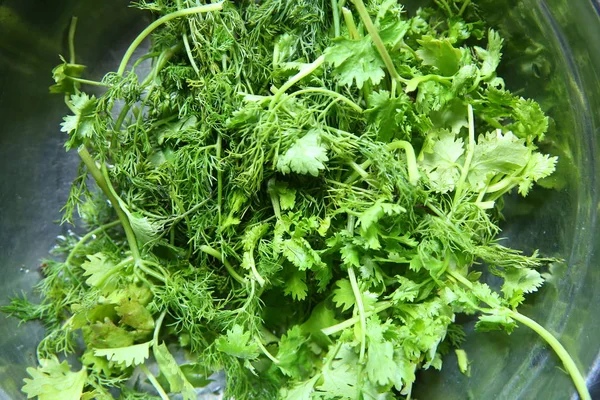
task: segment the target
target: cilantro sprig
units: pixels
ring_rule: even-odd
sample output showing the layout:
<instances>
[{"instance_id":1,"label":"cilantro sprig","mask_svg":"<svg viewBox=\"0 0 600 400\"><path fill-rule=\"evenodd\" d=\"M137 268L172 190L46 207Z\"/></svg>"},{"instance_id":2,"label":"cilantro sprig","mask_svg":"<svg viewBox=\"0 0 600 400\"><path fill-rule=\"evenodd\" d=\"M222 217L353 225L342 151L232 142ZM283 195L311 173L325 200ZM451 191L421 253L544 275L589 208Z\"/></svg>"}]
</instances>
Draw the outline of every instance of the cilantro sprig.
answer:
<instances>
[{"instance_id":1,"label":"cilantro sprig","mask_svg":"<svg viewBox=\"0 0 600 400\"><path fill-rule=\"evenodd\" d=\"M84 79L85 67L75 62L73 24L70 33L70 57L54 69L52 92L63 93L71 113L62 124L67 150L76 149L83 162L65 208L65 221L72 221L76 209L88 234L65 238L56 249L65 261L47 260L43 280L35 287L43 299L38 305L19 297L2 309L24 321L40 319L48 330L37 350L39 368L31 368L23 392L45 399L151 396L125 384L138 370L163 400L178 392L187 400L219 370L227 375L226 397L240 399L281 398L290 400L384 398L410 398L419 369L441 368L445 354L454 348L463 374L479 359L459 348L466 335L455 321L458 314L477 315L476 329L513 331L519 323L536 331L557 353L583 399L590 398L580 371L558 340L536 322L517 311L527 295L543 286L545 266L557 260L501 246L498 236L503 195L516 191L525 197L537 183L553 173L558 158L539 151L549 123L537 102L510 93L496 70L501 61L503 38L484 24L474 1L436 1L437 8L422 8L410 14L394 1L298 1L224 2L200 5L190 0L143 0L134 4L158 16L130 45L116 71L99 82ZM82 367L77 373L58 355L79 354ZM133 61L135 51L148 36L153 40L148 53ZM153 67L145 77L137 73L140 62L150 59ZM501 283L496 289L483 281L482 274L495 274ZM82 91L88 84L106 89L95 97Z\"/></svg>"}]
</instances>

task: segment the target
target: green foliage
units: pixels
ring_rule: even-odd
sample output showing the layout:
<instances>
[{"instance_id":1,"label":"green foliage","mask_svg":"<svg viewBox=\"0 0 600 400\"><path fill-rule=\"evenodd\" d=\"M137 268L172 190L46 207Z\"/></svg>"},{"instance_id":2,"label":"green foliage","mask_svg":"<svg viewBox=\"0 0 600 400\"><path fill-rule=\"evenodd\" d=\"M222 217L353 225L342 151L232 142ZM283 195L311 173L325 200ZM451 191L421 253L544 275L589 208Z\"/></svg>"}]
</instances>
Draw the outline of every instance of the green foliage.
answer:
<instances>
[{"instance_id":1,"label":"green foliage","mask_svg":"<svg viewBox=\"0 0 600 400\"><path fill-rule=\"evenodd\" d=\"M479 314L478 330L515 329L514 309L543 284L541 268L550 260L501 246L496 242L502 195L515 190L525 197L536 183L553 173L558 158L540 152L537 146L548 128L548 119L535 101L510 94L495 72L501 60L503 39L482 21L474 2L437 2L448 7L422 9L410 17L396 1L355 1L353 10L332 10L332 2L320 0L275 0L215 3L211 12L189 0L176 2L143 0L134 5L171 20L155 29L149 54L153 67L145 78L132 69L107 74L101 83L83 80L84 66L64 61L53 70L53 93L65 93L71 113L62 124L67 149L77 148L84 161L64 212L66 222L78 211L90 234L65 238L57 248L65 262L49 261L37 289L43 297L39 305L19 297L1 309L23 321L40 319L49 331L38 347L39 369L30 369L24 392L42 399L109 398L109 387L121 390L122 398L152 398L125 385L135 368L143 370L152 353L161 375L148 377L158 391L195 399L194 388L218 370L227 371L226 399L284 398L289 400L410 398L418 369L441 368L444 354L464 341L464 332L454 322L458 314ZM75 373L55 355L81 351L84 368ZM501 280L501 295L480 280L483 264ZM97 98L80 91L85 83L106 86L106 92ZM458 350L460 370L469 373L467 354ZM90 174L100 190L92 195L87 185Z\"/></svg>"}]
</instances>

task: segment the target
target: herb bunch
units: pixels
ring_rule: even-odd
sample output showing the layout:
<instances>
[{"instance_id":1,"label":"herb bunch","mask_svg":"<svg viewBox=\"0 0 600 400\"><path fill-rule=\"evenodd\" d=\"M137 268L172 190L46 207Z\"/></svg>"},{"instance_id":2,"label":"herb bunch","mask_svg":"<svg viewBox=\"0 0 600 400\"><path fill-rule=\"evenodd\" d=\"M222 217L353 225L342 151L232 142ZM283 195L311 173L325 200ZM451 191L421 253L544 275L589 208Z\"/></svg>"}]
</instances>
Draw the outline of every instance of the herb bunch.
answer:
<instances>
[{"instance_id":1,"label":"herb bunch","mask_svg":"<svg viewBox=\"0 0 600 400\"><path fill-rule=\"evenodd\" d=\"M513 95L495 73L501 59L502 37L484 24L475 1L439 0L434 8L421 8L410 14L394 0L361 1L279 0L225 2L200 5L190 0L142 0L133 4L159 17L130 45L117 71L108 73L100 83L84 79L85 66L75 63L75 55L54 69L53 93L62 93L71 112L61 129L69 135L64 147L79 152L82 163L64 211L64 222L73 222L76 211L89 234L65 239L58 248L65 261L48 260L37 288L43 300L38 305L19 297L3 310L23 319L44 321L48 333L37 349L39 368L30 368L24 391L31 397L68 399L153 398L131 382L138 370L164 400L173 392L192 400L214 371L226 371L228 399L377 399L410 398L417 370L442 367L443 355L456 348L462 372L469 373L466 355L459 347L465 335L455 316L478 314L477 330L513 330L519 322L537 331L558 353L584 399L586 385L572 360L552 335L516 310L526 294L537 290L544 281L540 268L553 260L502 246L498 239L503 196L512 191L527 195L534 183L552 174L557 159L537 150L549 123L537 102ZM484 267L503 282L497 292L481 280ZM82 368L75 373L60 354L79 354ZM147 54L133 61L134 50L151 34L151 46ZM82 91L87 84L104 89L99 98ZM138 72L144 60L151 60L152 68L146 76ZM153 358L160 372L150 371ZM98 190L87 186L93 177Z\"/></svg>"}]
</instances>

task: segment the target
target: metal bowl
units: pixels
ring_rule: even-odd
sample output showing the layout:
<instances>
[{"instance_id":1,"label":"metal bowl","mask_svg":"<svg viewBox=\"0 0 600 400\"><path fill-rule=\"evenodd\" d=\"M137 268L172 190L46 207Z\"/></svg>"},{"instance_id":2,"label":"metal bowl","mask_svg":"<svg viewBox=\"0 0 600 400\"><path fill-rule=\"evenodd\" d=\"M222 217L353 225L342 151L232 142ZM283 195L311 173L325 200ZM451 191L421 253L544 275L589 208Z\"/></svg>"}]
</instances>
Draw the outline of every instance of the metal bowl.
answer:
<instances>
[{"instance_id":1,"label":"metal bowl","mask_svg":"<svg viewBox=\"0 0 600 400\"><path fill-rule=\"evenodd\" d=\"M502 68L509 87L540 101L555 122L548 143L549 149L562 149L558 189L539 189L527 200L508 198L503 235L508 245L528 251L538 247L543 254L565 258L565 266L554 268L552 280L539 292L529 298L522 310L556 334L588 377L588 384L599 398L600 343L598 310L600 306L600 234L598 221L600 164L597 141L600 134L600 1L592 0L480 0L481 6L510 42L527 41L527 50L507 46ZM56 224L77 168L77 156L65 152L62 144L65 137L59 130L60 119L67 112L60 96L49 94L48 87L52 82L50 71L59 61L58 54L67 54L66 36L71 16L79 16L77 44L78 61L89 66L88 76L99 79L106 72L115 68L126 47L147 22L147 15L127 8L127 0L65 0L58 2L26 0L0 0L0 272L0 304L6 304L9 296L23 292L32 297L31 288L40 279L39 260L47 255L59 235L68 235L70 227ZM567 399L575 393L569 377L561 371L558 359L533 333L522 327L512 334L472 332L472 321L464 320L469 335L466 347L472 362L471 379L461 375L451 355L447 357L442 372L426 372L419 376L415 396L424 399ZM34 323L19 326L16 320L0 317L0 399L24 399L20 389L27 367L35 364L35 346L43 336L43 327Z\"/></svg>"}]
</instances>

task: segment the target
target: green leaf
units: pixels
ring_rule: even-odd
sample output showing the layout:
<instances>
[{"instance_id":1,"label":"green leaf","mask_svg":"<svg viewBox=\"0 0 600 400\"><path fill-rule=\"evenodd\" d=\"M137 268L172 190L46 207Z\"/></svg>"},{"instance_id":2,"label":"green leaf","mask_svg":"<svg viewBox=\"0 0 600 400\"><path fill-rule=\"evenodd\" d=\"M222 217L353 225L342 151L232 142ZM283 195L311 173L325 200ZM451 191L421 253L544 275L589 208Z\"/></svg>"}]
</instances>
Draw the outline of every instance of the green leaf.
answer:
<instances>
[{"instance_id":1,"label":"green leaf","mask_svg":"<svg viewBox=\"0 0 600 400\"><path fill-rule=\"evenodd\" d=\"M258 346L254 341L250 332L244 332L242 325L235 324L232 329L228 330L225 335L223 335L216 340L216 349L232 356L239 358L252 360L257 358L260 354Z\"/></svg>"},{"instance_id":2,"label":"green leaf","mask_svg":"<svg viewBox=\"0 0 600 400\"><path fill-rule=\"evenodd\" d=\"M197 397L193 387L184 375L176 361L171 354L164 342L158 346L155 342L153 346L153 353L159 366L161 373L169 383L169 385L171 392L181 392L184 400L195 400Z\"/></svg>"},{"instance_id":3,"label":"green leaf","mask_svg":"<svg viewBox=\"0 0 600 400\"><path fill-rule=\"evenodd\" d=\"M544 283L544 279L538 271L528 268L511 268L503 271L504 283L501 289L510 305L515 307L524 300L523 294L537 291Z\"/></svg>"},{"instance_id":4,"label":"green leaf","mask_svg":"<svg viewBox=\"0 0 600 400\"><path fill-rule=\"evenodd\" d=\"M384 142L390 142L396 135L399 129L399 122L409 106L410 108L410 99L403 93L398 97L394 98L390 98L390 94L387 90L373 91L369 96L369 102L370 108L365 111L368 121L377 127L377 139Z\"/></svg>"},{"instance_id":5,"label":"green leaf","mask_svg":"<svg viewBox=\"0 0 600 400\"><path fill-rule=\"evenodd\" d=\"M531 99L527 100L523 98L518 98L515 104L511 117L514 122L506 127L512 131L517 137L526 139L529 143L535 140L543 140L549 126L549 119L544 113L538 103Z\"/></svg>"},{"instance_id":6,"label":"green leaf","mask_svg":"<svg viewBox=\"0 0 600 400\"><path fill-rule=\"evenodd\" d=\"M370 207L363 212L359 217L356 223L361 227L361 231L366 232L369 228L375 224L385 215L391 216L401 214L406 212L406 209L401 206L400 205L386 202L384 199L379 199Z\"/></svg>"},{"instance_id":7,"label":"green leaf","mask_svg":"<svg viewBox=\"0 0 600 400\"><path fill-rule=\"evenodd\" d=\"M317 376L309 380L299 383L294 386L290 388L283 388L280 393L282 400L311 400L314 392L314 386L317 381L320 377L318 374Z\"/></svg>"},{"instance_id":8,"label":"green leaf","mask_svg":"<svg viewBox=\"0 0 600 400\"><path fill-rule=\"evenodd\" d=\"M27 368L28 373L32 379L24 379L25 384L22 390L30 398L37 396L39 400L79 400L82 394L85 383L87 379L87 372L84 367L78 372L72 372L67 361L60 362L55 356L49 359L39 359L40 365L38 368Z\"/></svg>"},{"instance_id":9,"label":"green leaf","mask_svg":"<svg viewBox=\"0 0 600 400\"><path fill-rule=\"evenodd\" d=\"M323 382L316 388L325 399L336 398L353 399L357 398L360 392L357 365L352 366L346 363L338 362L335 368L327 368L322 371Z\"/></svg>"},{"instance_id":10,"label":"green leaf","mask_svg":"<svg viewBox=\"0 0 600 400\"><path fill-rule=\"evenodd\" d=\"M423 36L422 38L416 41L423 47L415 52L420 57L424 64L436 67L440 71L442 75L449 76L453 75L459 70L462 53L460 49L456 49L448 39L439 40L429 36Z\"/></svg>"},{"instance_id":11,"label":"green leaf","mask_svg":"<svg viewBox=\"0 0 600 400\"><path fill-rule=\"evenodd\" d=\"M117 307L115 308L117 313L121 318L121 322L132 327L132 328L142 330L152 330L154 327L154 320L148 309L135 300L127 299L123 299Z\"/></svg>"},{"instance_id":12,"label":"green leaf","mask_svg":"<svg viewBox=\"0 0 600 400\"><path fill-rule=\"evenodd\" d=\"M118 278L116 267L112 261L108 257L108 256L102 253L98 253L87 256L88 260L84 262L81 266L84 271L83 275L88 277L85 282L89 285L102 289L107 292L111 292L116 289Z\"/></svg>"},{"instance_id":13,"label":"green leaf","mask_svg":"<svg viewBox=\"0 0 600 400\"><path fill-rule=\"evenodd\" d=\"M300 270L304 271L308 269L315 270L323 269L327 267L322 261L320 256L310 245L307 240L301 237L292 238L284 240L281 246L283 254L286 258L289 261Z\"/></svg>"},{"instance_id":14,"label":"green leaf","mask_svg":"<svg viewBox=\"0 0 600 400\"><path fill-rule=\"evenodd\" d=\"M346 311L353 307L355 304L356 299L353 292L350 281L346 279L341 279L336 282L337 288L333 290L333 300L336 306L337 307L342 309L342 312Z\"/></svg>"},{"instance_id":15,"label":"green leaf","mask_svg":"<svg viewBox=\"0 0 600 400\"><path fill-rule=\"evenodd\" d=\"M63 118L64 122L61 125L61 131L69 134L70 138L65 145L68 150L77 147L85 142L94 135L94 127L96 112L97 99L93 96L91 97L84 93L74 94L70 97L71 107L74 114Z\"/></svg>"},{"instance_id":16,"label":"green leaf","mask_svg":"<svg viewBox=\"0 0 600 400\"><path fill-rule=\"evenodd\" d=\"M558 158L536 152L532 154L526 167L522 174L520 183L519 184L519 193L524 196L528 194L534 182L549 176L555 171Z\"/></svg>"},{"instance_id":17,"label":"green leaf","mask_svg":"<svg viewBox=\"0 0 600 400\"><path fill-rule=\"evenodd\" d=\"M320 143L320 133L316 130L312 130L294 143L277 161L277 170L285 174L292 172L300 174L308 174L316 177L319 173L319 171L325 169L325 164L328 160L326 147Z\"/></svg>"},{"instance_id":18,"label":"green leaf","mask_svg":"<svg viewBox=\"0 0 600 400\"><path fill-rule=\"evenodd\" d=\"M306 272L301 270L294 270L285 282L284 290L284 294L290 296L295 300L303 300L307 297L308 291L308 287L306 284Z\"/></svg>"},{"instance_id":19,"label":"green leaf","mask_svg":"<svg viewBox=\"0 0 600 400\"><path fill-rule=\"evenodd\" d=\"M459 163L458 162L464 153L464 147L463 140L448 132L441 131L436 138L432 140L433 145L431 151L425 153L421 165L427 174L431 188L440 193L445 193L453 190L460 177Z\"/></svg>"},{"instance_id":20,"label":"green leaf","mask_svg":"<svg viewBox=\"0 0 600 400\"><path fill-rule=\"evenodd\" d=\"M355 81L356 85L360 90L367 81L373 84L378 84L385 76L384 69L384 64L379 54L372 43L370 36L365 36L358 40L351 40L344 38L338 38L333 40L333 45L325 50L325 60L334 65L333 73L341 85L352 86Z\"/></svg>"},{"instance_id":21,"label":"green leaf","mask_svg":"<svg viewBox=\"0 0 600 400\"><path fill-rule=\"evenodd\" d=\"M143 343L119 348L97 349L94 350L94 355L98 357L105 357L110 361L128 366L142 364L149 356L149 347L152 342Z\"/></svg>"},{"instance_id":22,"label":"green leaf","mask_svg":"<svg viewBox=\"0 0 600 400\"><path fill-rule=\"evenodd\" d=\"M390 296L391 301L402 303L407 302L413 302L419 295L420 289L420 285L409 279L398 275L394 277L400 285Z\"/></svg>"},{"instance_id":23,"label":"green leaf","mask_svg":"<svg viewBox=\"0 0 600 400\"><path fill-rule=\"evenodd\" d=\"M80 86L80 83L73 80L72 78L80 78L87 66L69 63L61 56L63 63L58 65L52 70L52 74L55 84L49 87L50 93L56 94L60 93L71 94L76 93Z\"/></svg>"},{"instance_id":24,"label":"green leaf","mask_svg":"<svg viewBox=\"0 0 600 400\"><path fill-rule=\"evenodd\" d=\"M315 367L314 362L317 356L310 347L310 342L307 335L305 334L300 326L296 325L289 329L285 335L282 335L279 345L279 349L277 355L279 362L277 366L284 375L291 377L297 380L302 380L307 378L312 374Z\"/></svg>"},{"instance_id":25,"label":"green leaf","mask_svg":"<svg viewBox=\"0 0 600 400\"><path fill-rule=\"evenodd\" d=\"M499 309L501 310L496 310L491 314L485 314L480 316L478 321L475 326L476 330L483 332L498 330L504 329L507 333L511 333L517 325L515 321L510 317L506 311Z\"/></svg>"},{"instance_id":26,"label":"green leaf","mask_svg":"<svg viewBox=\"0 0 600 400\"><path fill-rule=\"evenodd\" d=\"M478 57L482 61L481 74L484 80L488 79L493 76L500 62L502 54L501 52L502 48L503 40L497 32L491 29L488 32L488 41L487 50L476 46L474 49Z\"/></svg>"},{"instance_id":27,"label":"green leaf","mask_svg":"<svg viewBox=\"0 0 600 400\"><path fill-rule=\"evenodd\" d=\"M148 217L136 212L131 213L126 211L129 220L132 228L138 241L141 245L145 245L156 240L160 235L164 228L164 224L158 221L152 220Z\"/></svg>"}]
</instances>

